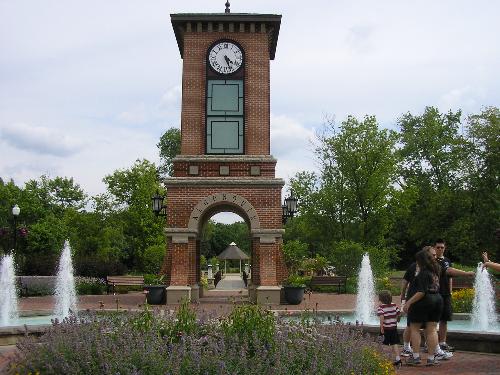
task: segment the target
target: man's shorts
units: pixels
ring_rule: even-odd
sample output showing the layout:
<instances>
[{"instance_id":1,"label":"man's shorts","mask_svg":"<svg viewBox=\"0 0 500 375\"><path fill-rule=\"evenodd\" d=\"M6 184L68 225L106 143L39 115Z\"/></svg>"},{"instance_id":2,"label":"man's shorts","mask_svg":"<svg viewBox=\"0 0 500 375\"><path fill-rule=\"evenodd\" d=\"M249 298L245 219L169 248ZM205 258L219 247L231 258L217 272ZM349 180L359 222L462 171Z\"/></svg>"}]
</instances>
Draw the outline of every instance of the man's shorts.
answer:
<instances>
[{"instance_id":1,"label":"man's shorts","mask_svg":"<svg viewBox=\"0 0 500 375\"><path fill-rule=\"evenodd\" d=\"M442 296L443 300L443 307L441 315L439 321L451 321L452 319L453 312L451 300L451 296Z\"/></svg>"}]
</instances>

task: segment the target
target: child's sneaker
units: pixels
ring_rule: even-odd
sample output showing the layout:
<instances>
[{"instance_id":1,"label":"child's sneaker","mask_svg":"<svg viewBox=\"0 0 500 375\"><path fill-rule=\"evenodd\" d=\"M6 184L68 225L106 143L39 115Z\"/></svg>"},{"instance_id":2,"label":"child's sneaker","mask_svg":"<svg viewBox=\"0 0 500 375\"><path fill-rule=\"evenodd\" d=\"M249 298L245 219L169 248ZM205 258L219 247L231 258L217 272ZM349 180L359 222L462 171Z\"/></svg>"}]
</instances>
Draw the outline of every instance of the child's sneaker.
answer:
<instances>
[{"instance_id":1,"label":"child's sneaker","mask_svg":"<svg viewBox=\"0 0 500 375\"><path fill-rule=\"evenodd\" d=\"M394 361L393 364L396 368L398 368L402 366L402 363L401 358L400 360Z\"/></svg>"},{"instance_id":2,"label":"child's sneaker","mask_svg":"<svg viewBox=\"0 0 500 375\"><path fill-rule=\"evenodd\" d=\"M421 358L419 357L416 358L412 356L410 356L407 361L406 364L409 366L416 366L421 364Z\"/></svg>"},{"instance_id":3,"label":"child's sneaker","mask_svg":"<svg viewBox=\"0 0 500 375\"><path fill-rule=\"evenodd\" d=\"M453 356L453 354L448 352L442 351L442 352L435 354L435 359L440 360L450 360Z\"/></svg>"},{"instance_id":4,"label":"child's sneaker","mask_svg":"<svg viewBox=\"0 0 500 375\"><path fill-rule=\"evenodd\" d=\"M440 344L440 348L444 351L451 352L455 351L455 348L451 346L446 343L442 344Z\"/></svg>"},{"instance_id":5,"label":"child's sneaker","mask_svg":"<svg viewBox=\"0 0 500 375\"><path fill-rule=\"evenodd\" d=\"M401 356L406 357L410 357L413 353L412 351L407 349L403 349L401 353L400 354Z\"/></svg>"},{"instance_id":6,"label":"child's sneaker","mask_svg":"<svg viewBox=\"0 0 500 375\"><path fill-rule=\"evenodd\" d=\"M438 361L435 356L435 358L433 359L428 358L427 361L426 366L434 366L439 365L439 361Z\"/></svg>"}]
</instances>

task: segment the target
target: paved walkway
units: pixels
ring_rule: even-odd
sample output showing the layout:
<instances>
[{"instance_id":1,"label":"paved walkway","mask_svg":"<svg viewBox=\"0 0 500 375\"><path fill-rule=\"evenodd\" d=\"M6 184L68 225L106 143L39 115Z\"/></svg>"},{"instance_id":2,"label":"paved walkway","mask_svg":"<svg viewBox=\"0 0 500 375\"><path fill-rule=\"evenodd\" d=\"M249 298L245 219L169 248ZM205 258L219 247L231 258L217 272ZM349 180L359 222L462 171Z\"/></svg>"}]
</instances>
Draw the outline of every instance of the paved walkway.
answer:
<instances>
[{"instance_id":1,"label":"paved walkway","mask_svg":"<svg viewBox=\"0 0 500 375\"><path fill-rule=\"evenodd\" d=\"M219 282L215 290L232 290L236 291L245 290L244 283L241 276L238 274L226 274L223 279Z\"/></svg>"},{"instance_id":2,"label":"paved walkway","mask_svg":"<svg viewBox=\"0 0 500 375\"><path fill-rule=\"evenodd\" d=\"M439 374L445 375L449 374L460 375L487 375L500 374L500 355L465 352L457 352L451 361L444 361L437 367L414 367L404 366L398 370L398 374L426 374L430 375ZM346 294L314 293L306 296L305 300L299 305L285 305L273 306L273 309L293 311L294 310L317 309L321 311L350 310L354 309L356 301L356 296ZM225 315L231 311L234 303L240 303L247 300L248 293L246 289L224 290L223 289L207 291L199 303L192 306L201 313L205 312L216 315ZM90 296L79 296L79 309L97 310L102 308L107 309L140 309L145 300L144 294L140 293L128 293L130 294ZM24 312L51 312L54 306L54 300L52 296L43 297L20 298L20 310ZM0 374L6 363L6 358L13 353L16 347L1 347L0 352ZM155 307L162 309L177 309L177 305ZM394 302L399 303L396 297ZM421 355L425 358L425 354Z\"/></svg>"},{"instance_id":3,"label":"paved walkway","mask_svg":"<svg viewBox=\"0 0 500 375\"><path fill-rule=\"evenodd\" d=\"M496 375L500 374L500 355L492 354L465 352L455 352L453 358L448 361L443 361L437 366L428 367L421 365L417 367L403 366L396 372L399 374L406 374L445 375L453 374L454 375L472 375L476 374L481 375Z\"/></svg>"}]
</instances>

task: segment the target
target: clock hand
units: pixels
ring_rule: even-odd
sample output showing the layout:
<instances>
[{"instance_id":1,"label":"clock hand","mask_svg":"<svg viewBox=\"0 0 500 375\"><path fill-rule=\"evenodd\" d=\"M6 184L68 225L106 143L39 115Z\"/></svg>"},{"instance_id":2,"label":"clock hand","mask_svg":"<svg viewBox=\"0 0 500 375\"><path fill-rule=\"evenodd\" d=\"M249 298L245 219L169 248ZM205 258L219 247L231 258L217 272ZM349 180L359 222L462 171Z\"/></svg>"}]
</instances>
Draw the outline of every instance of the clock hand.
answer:
<instances>
[{"instance_id":1,"label":"clock hand","mask_svg":"<svg viewBox=\"0 0 500 375\"><path fill-rule=\"evenodd\" d=\"M233 62L226 56L228 55L224 55L224 60L225 58L226 63L228 66L229 67L230 67L230 63L233 64Z\"/></svg>"}]
</instances>

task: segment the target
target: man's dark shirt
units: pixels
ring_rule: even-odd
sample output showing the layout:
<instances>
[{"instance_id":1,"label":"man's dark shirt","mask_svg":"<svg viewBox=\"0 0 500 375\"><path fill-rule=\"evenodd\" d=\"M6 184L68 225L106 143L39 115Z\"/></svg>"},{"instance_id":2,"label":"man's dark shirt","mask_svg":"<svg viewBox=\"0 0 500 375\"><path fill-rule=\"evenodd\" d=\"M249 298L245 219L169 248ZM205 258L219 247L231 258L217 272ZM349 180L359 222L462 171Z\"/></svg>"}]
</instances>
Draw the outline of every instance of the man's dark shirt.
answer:
<instances>
[{"instance_id":1,"label":"man's dark shirt","mask_svg":"<svg viewBox=\"0 0 500 375\"><path fill-rule=\"evenodd\" d=\"M450 276L446 275L446 270L451 267L452 267L452 263L451 262L448 258L444 257L442 258L436 258L436 259L439 264L441 268L440 283L440 294L443 296L450 296L451 292L449 286L449 282Z\"/></svg>"},{"instance_id":2,"label":"man's dark shirt","mask_svg":"<svg viewBox=\"0 0 500 375\"><path fill-rule=\"evenodd\" d=\"M408 268L405 273L403 278L407 281L409 285L406 292L406 298L407 300L411 298L417 291L415 280L416 275L416 262L413 262Z\"/></svg>"}]
</instances>

